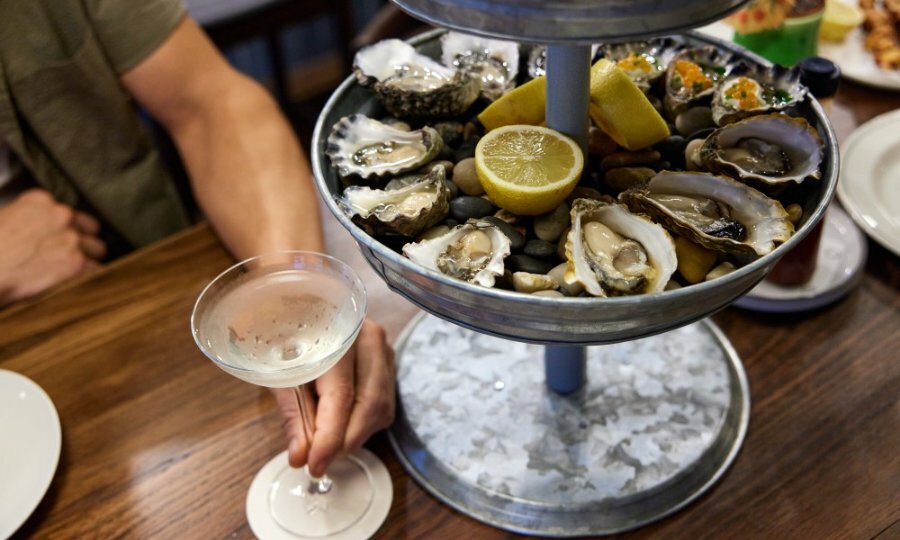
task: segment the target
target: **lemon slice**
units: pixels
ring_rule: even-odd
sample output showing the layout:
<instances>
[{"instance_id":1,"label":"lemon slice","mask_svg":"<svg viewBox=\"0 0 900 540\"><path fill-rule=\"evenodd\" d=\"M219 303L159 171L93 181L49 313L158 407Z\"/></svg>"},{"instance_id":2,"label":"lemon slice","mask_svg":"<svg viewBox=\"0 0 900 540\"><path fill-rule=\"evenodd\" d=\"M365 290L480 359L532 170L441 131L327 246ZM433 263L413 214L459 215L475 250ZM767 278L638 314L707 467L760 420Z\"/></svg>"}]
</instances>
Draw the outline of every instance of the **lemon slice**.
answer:
<instances>
[{"instance_id":1,"label":"lemon slice","mask_svg":"<svg viewBox=\"0 0 900 540\"><path fill-rule=\"evenodd\" d=\"M478 119L488 131L504 126L518 124L536 125L545 121L546 78L542 76L517 87L499 98L486 108L478 115Z\"/></svg>"},{"instance_id":2,"label":"lemon slice","mask_svg":"<svg viewBox=\"0 0 900 540\"><path fill-rule=\"evenodd\" d=\"M632 151L648 147L669 136L669 130L665 121L627 74L607 59L601 59L591 69L590 86L590 115L596 124L621 146Z\"/></svg>"},{"instance_id":3,"label":"lemon slice","mask_svg":"<svg viewBox=\"0 0 900 540\"><path fill-rule=\"evenodd\" d=\"M837 0L830 0L826 2L819 33L820 38L827 41L840 42L845 40L847 33L862 23L864 19L864 15L861 9L854 5Z\"/></svg>"},{"instance_id":4,"label":"lemon slice","mask_svg":"<svg viewBox=\"0 0 900 540\"><path fill-rule=\"evenodd\" d=\"M584 159L581 149L572 139L552 129L527 125L509 125L492 130L482 137L476 146L475 157L476 172L483 187L492 201L501 208L520 215L536 215L548 212L562 203L578 183L583 167Z\"/></svg>"}]
</instances>

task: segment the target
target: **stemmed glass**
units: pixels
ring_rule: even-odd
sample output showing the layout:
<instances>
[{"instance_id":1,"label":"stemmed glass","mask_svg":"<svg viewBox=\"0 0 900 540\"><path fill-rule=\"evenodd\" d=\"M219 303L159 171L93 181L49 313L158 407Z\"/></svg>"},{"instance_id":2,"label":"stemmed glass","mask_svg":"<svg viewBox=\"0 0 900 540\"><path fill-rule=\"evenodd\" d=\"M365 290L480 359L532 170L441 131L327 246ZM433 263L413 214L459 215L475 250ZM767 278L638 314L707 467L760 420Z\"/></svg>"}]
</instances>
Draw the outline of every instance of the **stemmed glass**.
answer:
<instances>
[{"instance_id":1,"label":"stemmed glass","mask_svg":"<svg viewBox=\"0 0 900 540\"><path fill-rule=\"evenodd\" d=\"M200 350L223 370L244 381L272 388L293 388L307 441L311 441L314 428L314 399L308 384L329 370L349 350L360 330L366 313L366 292L361 280L349 266L333 257L313 252L291 251L262 255L240 262L219 275L202 291L195 304L191 319L193 336ZM306 469L293 469L282 459L267 490L270 516L285 532L304 537L333 537L355 525L371 506L374 494L372 475L366 460L351 456L334 461L329 468L330 477L313 478Z\"/></svg>"}]
</instances>

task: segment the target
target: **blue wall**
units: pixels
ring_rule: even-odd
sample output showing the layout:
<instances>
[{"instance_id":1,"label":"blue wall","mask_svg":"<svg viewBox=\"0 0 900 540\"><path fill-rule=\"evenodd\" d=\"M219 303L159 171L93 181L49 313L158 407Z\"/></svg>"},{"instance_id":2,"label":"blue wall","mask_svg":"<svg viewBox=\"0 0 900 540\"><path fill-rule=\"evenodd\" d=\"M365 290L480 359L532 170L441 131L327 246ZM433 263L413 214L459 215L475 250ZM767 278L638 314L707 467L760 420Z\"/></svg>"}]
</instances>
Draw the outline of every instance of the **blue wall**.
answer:
<instances>
[{"instance_id":1,"label":"blue wall","mask_svg":"<svg viewBox=\"0 0 900 540\"><path fill-rule=\"evenodd\" d=\"M337 23L332 16L325 16L316 20L284 30L281 37L288 66L295 67L318 57L328 54L338 46ZM272 68L262 40L252 40L224 51L230 62L239 70L263 82L271 80ZM357 31L363 28L386 2L386 0L353 0L355 27Z\"/></svg>"}]
</instances>

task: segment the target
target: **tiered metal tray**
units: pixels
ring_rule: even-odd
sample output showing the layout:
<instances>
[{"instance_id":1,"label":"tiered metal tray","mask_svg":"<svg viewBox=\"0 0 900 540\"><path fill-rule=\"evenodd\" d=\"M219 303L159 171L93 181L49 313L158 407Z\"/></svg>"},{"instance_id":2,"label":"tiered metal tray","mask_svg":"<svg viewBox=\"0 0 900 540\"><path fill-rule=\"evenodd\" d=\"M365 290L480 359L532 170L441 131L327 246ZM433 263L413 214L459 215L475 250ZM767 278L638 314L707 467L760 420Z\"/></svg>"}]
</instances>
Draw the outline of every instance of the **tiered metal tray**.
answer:
<instances>
[{"instance_id":1,"label":"tiered metal tray","mask_svg":"<svg viewBox=\"0 0 900 540\"><path fill-rule=\"evenodd\" d=\"M420 267L367 234L343 213L335 201L343 185L323 154L328 132L341 117L358 112L378 118L384 114L374 95L349 78L336 90L321 115L313 137L312 158L317 185L330 210L356 239L365 258L389 287L436 317L424 315L411 323L397 344L400 411L390 437L408 471L435 496L468 515L501 528L542 536L565 537L612 533L635 528L676 511L704 492L721 476L736 456L749 422L749 390L743 368L726 338L708 321L692 324L729 305L763 278L779 257L798 243L821 218L834 193L838 172L837 142L822 110L813 99L801 104L799 112L815 126L826 145L822 180L805 186L804 219L794 236L772 253L715 280L657 294L612 298L546 298L475 286ZM439 30L412 40L422 52L439 58ZM573 365L582 371L563 393L554 380ZM736 46L691 33L686 39L741 52ZM453 2L461 7L495 4L497 9L511 2ZM444 3L398 1L416 13L415 6ZM583 7L617 2L571 2Z\"/></svg>"}]
</instances>

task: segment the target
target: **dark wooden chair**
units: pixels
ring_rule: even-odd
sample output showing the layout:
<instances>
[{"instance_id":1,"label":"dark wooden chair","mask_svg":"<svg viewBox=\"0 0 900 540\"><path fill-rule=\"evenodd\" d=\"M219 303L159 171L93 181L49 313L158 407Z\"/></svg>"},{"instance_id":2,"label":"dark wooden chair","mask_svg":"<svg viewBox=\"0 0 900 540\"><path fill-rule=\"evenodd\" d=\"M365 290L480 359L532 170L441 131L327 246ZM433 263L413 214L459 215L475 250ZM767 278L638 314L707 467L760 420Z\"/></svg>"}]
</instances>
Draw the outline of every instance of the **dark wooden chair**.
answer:
<instances>
[{"instance_id":1,"label":"dark wooden chair","mask_svg":"<svg viewBox=\"0 0 900 540\"><path fill-rule=\"evenodd\" d=\"M341 59L349 71L351 57L350 44L354 37L351 0L185 0L188 11L203 28L218 47L224 49L241 42L256 38L263 38L273 69L274 95L283 106L289 99L287 69L280 33L284 28L327 15L333 15L337 22L338 45Z\"/></svg>"}]
</instances>

